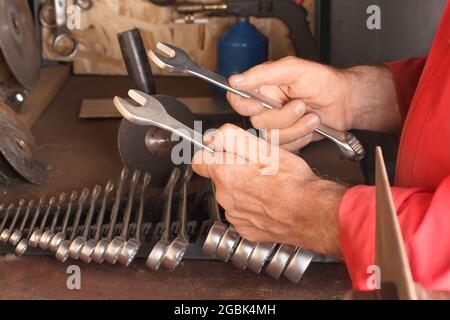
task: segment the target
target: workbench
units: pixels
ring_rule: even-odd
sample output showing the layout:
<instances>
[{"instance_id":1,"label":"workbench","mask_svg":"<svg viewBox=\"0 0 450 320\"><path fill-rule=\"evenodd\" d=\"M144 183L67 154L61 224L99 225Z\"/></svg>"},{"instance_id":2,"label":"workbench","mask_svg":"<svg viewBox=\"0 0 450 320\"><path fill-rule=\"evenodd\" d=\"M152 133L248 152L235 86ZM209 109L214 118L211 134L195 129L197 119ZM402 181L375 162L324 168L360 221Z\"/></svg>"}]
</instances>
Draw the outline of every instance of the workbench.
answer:
<instances>
[{"instance_id":1,"label":"workbench","mask_svg":"<svg viewBox=\"0 0 450 320\"><path fill-rule=\"evenodd\" d=\"M136 259L129 268L118 265L107 265L85 264L79 261L69 261L63 265L52 257L36 256L16 257L12 255L0 256L0 299L211 299L340 299L351 286L345 267L342 263L312 263L299 284L294 284L285 279L275 280L264 274L257 275L249 271L238 270L229 263L210 261L186 260L173 272L163 270L154 272L146 268L144 259ZM0 203L17 202L20 198L37 200L42 195L49 196L93 186L97 184L104 185L107 180L116 178L122 167L117 148L118 119L86 120L77 119L82 98L111 98L115 95L125 96L130 84L126 77L113 77L77 76L68 81L33 127L33 133L38 145L38 150L49 171L50 177L48 184L39 187L24 183L14 183L2 186L0 192ZM342 159L333 145L324 141L307 148L301 155L315 168L319 168L328 176L335 176L340 180L350 184L362 183L362 177L358 165ZM158 92L179 97L211 96L209 86L199 80L178 78L162 78L157 80ZM68 275L65 270L71 263L81 267L81 290L68 290L66 284Z\"/></svg>"}]
</instances>

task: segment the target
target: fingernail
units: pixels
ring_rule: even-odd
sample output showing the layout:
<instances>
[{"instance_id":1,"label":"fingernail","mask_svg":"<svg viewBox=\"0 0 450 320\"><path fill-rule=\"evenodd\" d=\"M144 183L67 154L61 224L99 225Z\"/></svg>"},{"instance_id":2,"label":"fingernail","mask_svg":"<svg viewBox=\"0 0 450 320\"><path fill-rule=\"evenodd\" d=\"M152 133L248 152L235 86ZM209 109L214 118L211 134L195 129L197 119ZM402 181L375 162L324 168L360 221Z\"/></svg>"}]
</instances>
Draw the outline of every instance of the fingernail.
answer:
<instances>
[{"instance_id":1,"label":"fingernail","mask_svg":"<svg viewBox=\"0 0 450 320\"><path fill-rule=\"evenodd\" d=\"M235 84L237 84L243 82L245 78L242 74L236 74L238 75L233 75L230 79L230 83Z\"/></svg>"},{"instance_id":2,"label":"fingernail","mask_svg":"<svg viewBox=\"0 0 450 320\"><path fill-rule=\"evenodd\" d=\"M262 105L260 104L254 104L256 105L252 105L248 107L248 111L252 114L255 114L260 112L262 108Z\"/></svg>"},{"instance_id":3,"label":"fingernail","mask_svg":"<svg viewBox=\"0 0 450 320\"><path fill-rule=\"evenodd\" d=\"M311 127L317 127L320 123L321 120L320 119L316 114L310 114L308 120L308 125Z\"/></svg>"},{"instance_id":4,"label":"fingernail","mask_svg":"<svg viewBox=\"0 0 450 320\"><path fill-rule=\"evenodd\" d=\"M300 102L295 106L294 111L297 116L300 116L304 114L305 112L305 104L302 102Z\"/></svg>"},{"instance_id":5,"label":"fingernail","mask_svg":"<svg viewBox=\"0 0 450 320\"><path fill-rule=\"evenodd\" d=\"M214 132L209 132L205 134L203 138L204 143L208 145L212 143L213 142L215 138L215 134L217 133Z\"/></svg>"}]
</instances>

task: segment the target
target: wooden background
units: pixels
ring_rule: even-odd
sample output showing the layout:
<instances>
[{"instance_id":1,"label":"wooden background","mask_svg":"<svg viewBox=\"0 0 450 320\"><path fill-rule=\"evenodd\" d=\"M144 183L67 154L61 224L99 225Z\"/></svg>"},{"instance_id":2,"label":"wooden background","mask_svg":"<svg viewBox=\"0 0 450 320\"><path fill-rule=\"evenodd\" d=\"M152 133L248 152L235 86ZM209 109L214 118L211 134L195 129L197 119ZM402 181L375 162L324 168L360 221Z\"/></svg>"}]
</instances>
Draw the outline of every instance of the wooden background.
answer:
<instances>
[{"instance_id":1,"label":"wooden background","mask_svg":"<svg viewBox=\"0 0 450 320\"><path fill-rule=\"evenodd\" d=\"M73 31L79 42L79 52L74 59L74 74L122 75L126 74L116 34L135 27L139 28L147 48L153 48L157 42L162 41L174 44L183 48L198 62L207 68L214 69L216 64L216 44L218 39L236 19L232 18L211 18L207 24L174 24L173 19L176 14L172 8L155 6L146 0L94 0L95 4L91 10L81 13L81 29ZM260 19L252 18L251 20L261 32L265 34L270 40L269 56L271 60L294 54L294 50L288 35L288 29L279 19ZM53 35L51 30L43 29L43 57L50 60L58 60L52 53L51 42ZM312 18L313 6L313 0L306 0L305 4ZM159 69L153 68L156 74L162 74Z\"/></svg>"}]
</instances>

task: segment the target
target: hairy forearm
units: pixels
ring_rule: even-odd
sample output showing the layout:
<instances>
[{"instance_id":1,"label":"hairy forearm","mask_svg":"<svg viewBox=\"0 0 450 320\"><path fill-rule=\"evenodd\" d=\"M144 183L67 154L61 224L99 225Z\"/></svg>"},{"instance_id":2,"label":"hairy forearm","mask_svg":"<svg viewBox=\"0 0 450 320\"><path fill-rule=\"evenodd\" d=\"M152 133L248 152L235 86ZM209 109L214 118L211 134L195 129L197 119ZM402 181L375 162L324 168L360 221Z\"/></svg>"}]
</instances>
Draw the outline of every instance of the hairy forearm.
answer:
<instances>
[{"instance_id":1,"label":"hairy forearm","mask_svg":"<svg viewBox=\"0 0 450 320\"><path fill-rule=\"evenodd\" d=\"M397 133L401 130L402 122L399 110L394 81L391 73L387 67L381 65L379 66L360 66L347 69L343 71L348 80L349 86L349 91L348 95L349 101L347 105L351 108L350 112L353 114L352 121L352 128L391 133Z\"/></svg>"}]
</instances>

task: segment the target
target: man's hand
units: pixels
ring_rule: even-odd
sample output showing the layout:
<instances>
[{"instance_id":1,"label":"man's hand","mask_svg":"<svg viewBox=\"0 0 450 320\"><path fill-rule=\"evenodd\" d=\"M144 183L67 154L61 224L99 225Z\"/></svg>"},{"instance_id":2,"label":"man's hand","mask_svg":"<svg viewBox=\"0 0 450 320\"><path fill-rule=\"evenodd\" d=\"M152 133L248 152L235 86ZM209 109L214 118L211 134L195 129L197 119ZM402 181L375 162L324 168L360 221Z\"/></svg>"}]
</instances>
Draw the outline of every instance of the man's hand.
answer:
<instances>
[{"instance_id":1,"label":"man's hand","mask_svg":"<svg viewBox=\"0 0 450 320\"><path fill-rule=\"evenodd\" d=\"M193 169L202 176L211 178L216 186L216 199L225 210L226 218L244 238L253 241L283 243L303 246L318 252L340 257L341 253L339 244L338 209L340 201L345 191L344 187L332 182L319 179L302 159L262 140L233 125L225 125L212 136L205 137L205 143L217 150L224 150L213 153L200 150L193 158Z\"/></svg>"},{"instance_id":2,"label":"man's hand","mask_svg":"<svg viewBox=\"0 0 450 320\"><path fill-rule=\"evenodd\" d=\"M266 110L258 101L243 98L231 93L227 94L229 102L238 113L251 117L251 122L256 129L280 129L280 139L279 144L285 149L293 151L301 148L313 140L313 130L322 122L330 127L341 130L360 129L388 132L397 132L401 125L401 118L398 109L394 84L389 70L385 67L357 67L344 70L340 70L327 66L293 57L288 57L278 61L265 63L255 67L242 74L233 76L228 80L232 86L239 89L258 92L284 104L283 108L276 110Z\"/></svg>"}]
</instances>

